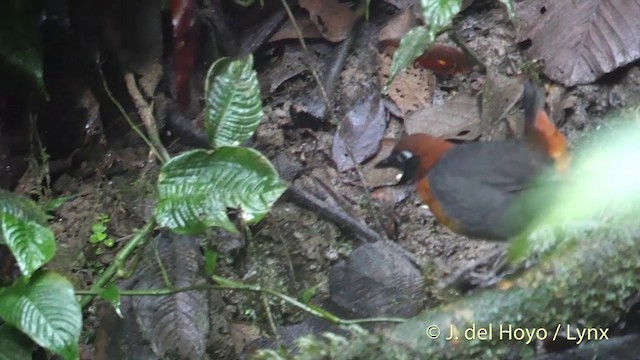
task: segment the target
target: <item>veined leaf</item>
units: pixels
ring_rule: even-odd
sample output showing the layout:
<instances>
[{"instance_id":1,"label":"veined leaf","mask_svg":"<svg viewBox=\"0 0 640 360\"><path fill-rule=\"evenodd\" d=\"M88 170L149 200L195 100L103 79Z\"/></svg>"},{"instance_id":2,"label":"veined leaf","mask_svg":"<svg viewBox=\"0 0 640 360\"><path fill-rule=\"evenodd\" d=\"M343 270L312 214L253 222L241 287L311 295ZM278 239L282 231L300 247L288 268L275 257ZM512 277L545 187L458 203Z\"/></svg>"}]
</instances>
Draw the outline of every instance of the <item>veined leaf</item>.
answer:
<instances>
[{"instance_id":1,"label":"veined leaf","mask_svg":"<svg viewBox=\"0 0 640 360\"><path fill-rule=\"evenodd\" d=\"M21 219L34 221L42 225L47 224L47 215L40 209L36 203L25 197L2 189L0 189L0 213L7 213Z\"/></svg>"},{"instance_id":2,"label":"veined leaf","mask_svg":"<svg viewBox=\"0 0 640 360\"><path fill-rule=\"evenodd\" d=\"M189 151L174 158L165 164L161 170L158 181L159 201L156 210L156 218L159 224L170 228L179 233L188 234L198 233L211 226L218 226L230 232L238 232L227 216L227 208L241 209L243 220L249 224L257 222L265 216L273 204L286 189L286 184L281 181L276 171L268 159L254 149L235 147L223 147L215 151L199 150Z\"/></svg>"},{"instance_id":3,"label":"veined leaf","mask_svg":"<svg viewBox=\"0 0 640 360\"><path fill-rule=\"evenodd\" d=\"M422 55L429 45L434 40L429 38L429 30L423 26L417 26L407 32L402 38L398 47L394 53L393 60L390 71L390 75L386 85L388 86L396 75L398 73L412 64L418 57Z\"/></svg>"},{"instance_id":4,"label":"veined leaf","mask_svg":"<svg viewBox=\"0 0 640 360\"><path fill-rule=\"evenodd\" d=\"M437 34L451 23L454 17L460 12L462 0L421 0L424 20L428 24L429 32L429 39L434 40Z\"/></svg>"},{"instance_id":5,"label":"veined leaf","mask_svg":"<svg viewBox=\"0 0 640 360\"><path fill-rule=\"evenodd\" d=\"M0 242L4 242L9 248L14 256L19 267L24 276L29 277L39 268L53 258L56 250L56 244L54 234L50 229L32 221L18 218L8 213L0 213Z\"/></svg>"},{"instance_id":6,"label":"veined leaf","mask_svg":"<svg viewBox=\"0 0 640 360\"><path fill-rule=\"evenodd\" d=\"M115 311L120 318L123 318L123 315L121 311L121 296L120 291L116 284L112 283L108 283L103 289L101 289L98 295L100 298L110 303L113 307Z\"/></svg>"},{"instance_id":7,"label":"veined leaf","mask_svg":"<svg viewBox=\"0 0 640 360\"><path fill-rule=\"evenodd\" d=\"M236 146L249 139L261 121L263 114L259 85L256 72L253 68L253 58L251 54L246 57L236 60L228 58L221 58L212 65L207 75L205 90L205 126L210 143L216 148L224 146Z\"/></svg>"},{"instance_id":8,"label":"veined leaf","mask_svg":"<svg viewBox=\"0 0 640 360\"><path fill-rule=\"evenodd\" d=\"M31 278L30 282L20 281L10 287L0 288L0 317L7 323L21 331L43 347L61 355L66 359L76 359L78 355L78 342L82 325L82 315L80 306L75 297L73 286L67 279L58 274L50 272L39 272Z\"/></svg>"},{"instance_id":9,"label":"veined leaf","mask_svg":"<svg viewBox=\"0 0 640 360\"><path fill-rule=\"evenodd\" d=\"M411 64L429 48L433 44L438 33L450 24L455 16L460 12L462 0L421 0L422 11L426 26L418 26L412 29L403 36L399 46L394 55L389 78L386 85L388 86L398 72L406 68Z\"/></svg>"},{"instance_id":10,"label":"veined leaf","mask_svg":"<svg viewBox=\"0 0 640 360\"><path fill-rule=\"evenodd\" d=\"M7 324L0 325L0 350L0 360L32 360L32 353L35 346L31 340L13 327Z\"/></svg>"}]
</instances>

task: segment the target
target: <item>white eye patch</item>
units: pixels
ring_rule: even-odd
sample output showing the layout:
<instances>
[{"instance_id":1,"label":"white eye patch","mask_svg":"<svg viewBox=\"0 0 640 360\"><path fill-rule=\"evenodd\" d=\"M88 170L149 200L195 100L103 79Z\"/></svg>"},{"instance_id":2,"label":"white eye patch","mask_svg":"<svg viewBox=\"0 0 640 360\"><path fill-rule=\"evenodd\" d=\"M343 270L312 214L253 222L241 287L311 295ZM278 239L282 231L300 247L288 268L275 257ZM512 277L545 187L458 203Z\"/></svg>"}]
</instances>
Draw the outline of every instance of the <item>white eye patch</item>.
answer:
<instances>
[{"instance_id":1,"label":"white eye patch","mask_svg":"<svg viewBox=\"0 0 640 360\"><path fill-rule=\"evenodd\" d=\"M399 163L404 164L408 161L415 156L413 153L407 150L403 150L396 154L397 160ZM403 177L404 171L403 172L399 174L395 177L398 182ZM403 170L405 169L400 169Z\"/></svg>"},{"instance_id":2,"label":"white eye patch","mask_svg":"<svg viewBox=\"0 0 640 360\"><path fill-rule=\"evenodd\" d=\"M402 161L406 161L412 158L415 155L411 152L406 150L404 150L399 153L399 156Z\"/></svg>"}]
</instances>

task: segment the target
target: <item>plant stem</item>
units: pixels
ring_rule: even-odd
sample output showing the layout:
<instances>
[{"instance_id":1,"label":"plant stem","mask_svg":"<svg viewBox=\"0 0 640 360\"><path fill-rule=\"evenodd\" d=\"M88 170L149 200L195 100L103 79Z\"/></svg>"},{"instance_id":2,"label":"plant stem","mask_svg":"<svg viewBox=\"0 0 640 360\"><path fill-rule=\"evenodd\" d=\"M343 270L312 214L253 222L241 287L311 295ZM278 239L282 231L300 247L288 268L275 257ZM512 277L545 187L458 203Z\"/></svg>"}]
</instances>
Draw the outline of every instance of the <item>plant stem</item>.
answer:
<instances>
[{"instance_id":1,"label":"plant stem","mask_svg":"<svg viewBox=\"0 0 640 360\"><path fill-rule=\"evenodd\" d=\"M84 295L80 301L81 308L86 308L97 294L101 291L103 287L109 283L117 273L119 269L123 268L125 263L130 257L133 252L141 246L144 246L150 238L150 234L155 227L155 220L150 220L147 224L134 235L117 254L114 261L103 272L96 280L88 291L76 291L76 295Z\"/></svg>"},{"instance_id":2,"label":"plant stem","mask_svg":"<svg viewBox=\"0 0 640 360\"><path fill-rule=\"evenodd\" d=\"M120 290L120 296L165 296L188 291L225 290L234 290L256 292L274 296L281 299L298 308L310 314L324 319L339 325L349 325L379 322L387 322L402 323L406 319L389 317L383 317L359 319L343 319L321 308L311 305L304 304L296 299L285 294L257 285L250 285L241 283L215 275L211 278L218 283L217 285L205 283L195 284L190 286L179 288L169 288L145 290ZM76 290L75 294L93 298L100 292L100 287L96 288L95 283L90 290Z\"/></svg>"}]
</instances>

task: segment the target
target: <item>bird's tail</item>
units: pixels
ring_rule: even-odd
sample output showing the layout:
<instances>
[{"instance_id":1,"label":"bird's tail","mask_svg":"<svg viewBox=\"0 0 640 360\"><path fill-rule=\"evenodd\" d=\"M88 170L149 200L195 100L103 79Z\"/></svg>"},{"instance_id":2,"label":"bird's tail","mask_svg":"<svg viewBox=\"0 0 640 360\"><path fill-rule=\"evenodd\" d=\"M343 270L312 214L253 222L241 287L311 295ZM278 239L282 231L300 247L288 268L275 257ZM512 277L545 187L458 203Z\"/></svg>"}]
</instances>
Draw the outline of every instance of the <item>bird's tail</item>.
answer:
<instances>
[{"instance_id":1,"label":"bird's tail","mask_svg":"<svg viewBox=\"0 0 640 360\"><path fill-rule=\"evenodd\" d=\"M535 85L529 80L524 82L523 101L525 121L525 136L530 143L544 151L553 159L556 169L560 171L565 172L568 168L570 159L568 145L567 141L563 134L556 128L544 109L544 94L541 88Z\"/></svg>"}]
</instances>

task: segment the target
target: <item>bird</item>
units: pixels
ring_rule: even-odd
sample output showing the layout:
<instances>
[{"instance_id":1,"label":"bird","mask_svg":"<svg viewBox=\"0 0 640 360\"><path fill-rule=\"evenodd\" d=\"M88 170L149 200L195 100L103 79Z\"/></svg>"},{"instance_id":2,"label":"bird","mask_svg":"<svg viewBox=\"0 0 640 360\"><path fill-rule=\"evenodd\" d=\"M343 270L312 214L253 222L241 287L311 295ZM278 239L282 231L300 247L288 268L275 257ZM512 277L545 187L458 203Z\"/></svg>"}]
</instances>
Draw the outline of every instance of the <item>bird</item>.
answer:
<instances>
[{"instance_id":1,"label":"bird","mask_svg":"<svg viewBox=\"0 0 640 360\"><path fill-rule=\"evenodd\" d=\"M525 232L528 228L548 207L561 187L562 175L568 172L570 164L569 146L565 137L555 126L544 109L544 92L529 80L524 82L523 103L525 121L523 138L457 144L423 133L411 134L400 139L388 157L376 164L376 168L394 167L404 172L397 185L415 183L417 192L439 222L454 232L473 238L498 241L508 240Z\"/></svg>"}]
</instances>

